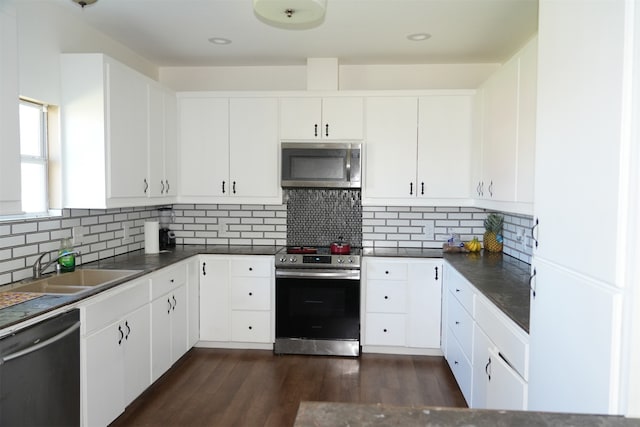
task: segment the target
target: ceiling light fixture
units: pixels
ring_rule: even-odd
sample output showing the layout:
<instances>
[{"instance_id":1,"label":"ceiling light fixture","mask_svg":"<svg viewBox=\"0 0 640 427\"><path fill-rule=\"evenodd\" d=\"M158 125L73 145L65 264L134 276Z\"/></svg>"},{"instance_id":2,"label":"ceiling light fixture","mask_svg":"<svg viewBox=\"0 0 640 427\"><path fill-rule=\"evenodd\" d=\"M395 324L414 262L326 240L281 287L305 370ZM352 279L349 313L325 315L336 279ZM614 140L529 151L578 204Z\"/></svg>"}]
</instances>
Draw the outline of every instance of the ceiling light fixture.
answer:
<instances>
[{"instance_id":1,"label":"ceiling light fixture","mask_svg":"<svg viewBox=\"0 0 640 427\"><path fill-rule=\"evenodd\" d=\"M88 5L89 5L93 4L97 2L97 0L71 0L78 4L83 8Z\"/></svg>"},{"instance_id":2,"label":"ceiling light fixture","mask_svg":"<svg viewBox=\"0 0 640 427\"><path fill-rule=\"evenodd\" d=\"M425 33L415 33L407 36L407 40L408 39L412 41L423 41L428 39L431 38L431 34Z\"/></svg>"},{"instance_id":3,"label":"ceiling light fixture","mask_svg":"<svg viewBox=\"0 0 640 427\"><path fill-rule=\"evenodd\" d=\"M209 38L208 41L214 44L221 45L226 45L231 43L231 40L225 38L219 37L211 37L213 38Z\"/></svg>"},{"instance_id":4,"label":"ceiling light fixture","mask_svg":"<svg viewBox=\"0 0 640 427\"><path fill-rule=\"evenodd\" d=\"M326 0L253 0L253 5L255 13L260 19L269 24L277 26L303 26L307 28L314 24L318 24L323 20L326 10Z\"/></svg>"}]
</instances>

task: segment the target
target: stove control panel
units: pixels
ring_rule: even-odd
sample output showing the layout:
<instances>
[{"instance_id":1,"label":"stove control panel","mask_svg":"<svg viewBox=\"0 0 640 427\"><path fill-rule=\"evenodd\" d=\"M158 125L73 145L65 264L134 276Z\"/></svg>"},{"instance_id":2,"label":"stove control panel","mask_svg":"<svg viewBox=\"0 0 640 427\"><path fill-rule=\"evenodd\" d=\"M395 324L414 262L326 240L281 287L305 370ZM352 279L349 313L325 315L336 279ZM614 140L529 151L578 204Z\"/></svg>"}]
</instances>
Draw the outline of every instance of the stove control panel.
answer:
<instances>
[{"instance_id":1,"label":"stove control panel","mask_svg":"<svg viewBox=\"0 0 640 427\"><path fill-rule=\"evenodd\" d=\"M314 268L352 268L350 269L360 268L360 256L356 255L319 255L315 254L311 255L305 254L276 254L276 267Z\"/></svg>"}]
</instances>

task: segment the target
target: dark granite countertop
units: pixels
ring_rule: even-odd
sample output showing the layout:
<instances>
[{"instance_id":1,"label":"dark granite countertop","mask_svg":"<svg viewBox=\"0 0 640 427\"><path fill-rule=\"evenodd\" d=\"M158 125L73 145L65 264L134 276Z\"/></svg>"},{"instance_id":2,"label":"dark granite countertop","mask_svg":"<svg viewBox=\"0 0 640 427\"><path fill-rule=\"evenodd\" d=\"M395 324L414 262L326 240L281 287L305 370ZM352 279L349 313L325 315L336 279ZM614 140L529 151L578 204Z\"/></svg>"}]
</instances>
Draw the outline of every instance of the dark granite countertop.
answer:
<instances>
[{"instance_id":1,"label":"dark granite countertop","mask_svg":"<svg viewBox=\"0 0 640 427\"><path fill-rule=\"evenodd\" d=\"M405 407L377 404L358 404L323 402L301 402L295 422L294 427L336 427L340 426L361 427L388 427L392 426L415 427L448 427L452 426L479 427L557 427L564 426L587 427L615 427L640 426L640 420L616 416L588 415L519 411L507 411L417 406Z\"/></svg>"},{"instance_id":2,"label":"dark granite countertop","mask_svg":"<svg viewBox=\"0 0 640 427\"><path fill-rule=\"evenodd\" d=\"M283 247L277 246L223 245L179 245L172 250L156 254L145 254L144 249L109 258L81 265L77 268L97 269L112 269L137 270L137 273L98 289L75 295L46 295L2 309L0 309L0 329L5 329L59 308L79 301L144 275L199 254L257 255L274 255ZM0 291L11 291L16 284L10 284L0 288Z\"/></svg>"},{"instance_id":3,"label":"dark granite countertop","mask_svg":"<svg viewBox=\"0 0 640 427\"><path fill-rule=\"evenodd\" d=\"M530 299L529 287L530 265L510 256L499 253L484 253L480 254L476 253L464 253L444 254L444 259L461 274L520 327L528 333L529 329Z\"/></svg>"},{"instance_id":4,"label":"dark granite countertop","mask_svg":"<svg viewBox=\"0 0 640 427\"><path fill-rule=\"evenodd\" d=\"M442 249L433 249L411 248L383 248L363 247L362 252L363 256L390 257L426 258L443 258L443 253Z\"/></svg>"}]
</instances>

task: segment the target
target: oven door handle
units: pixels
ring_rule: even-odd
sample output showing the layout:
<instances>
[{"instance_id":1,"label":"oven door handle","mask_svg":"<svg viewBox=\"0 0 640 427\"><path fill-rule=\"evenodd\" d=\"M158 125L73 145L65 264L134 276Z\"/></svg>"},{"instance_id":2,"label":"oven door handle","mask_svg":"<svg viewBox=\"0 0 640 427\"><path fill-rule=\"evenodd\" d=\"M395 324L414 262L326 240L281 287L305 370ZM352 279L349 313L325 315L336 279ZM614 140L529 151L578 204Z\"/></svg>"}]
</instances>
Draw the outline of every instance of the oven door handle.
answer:
<instances>
[{"instance_id":1,"label":"oven door handle","mask_svg":"<svg viewBox=\"0 0 640 427\"><path fill-rule=\"evenodd\" d=\"M276 269L275 276L277 278L324 278L337 279L356 280L360 280L360 271L351 269L343 270L337 269L333 270L329 269Z\"/></svg>"}]
</instances>

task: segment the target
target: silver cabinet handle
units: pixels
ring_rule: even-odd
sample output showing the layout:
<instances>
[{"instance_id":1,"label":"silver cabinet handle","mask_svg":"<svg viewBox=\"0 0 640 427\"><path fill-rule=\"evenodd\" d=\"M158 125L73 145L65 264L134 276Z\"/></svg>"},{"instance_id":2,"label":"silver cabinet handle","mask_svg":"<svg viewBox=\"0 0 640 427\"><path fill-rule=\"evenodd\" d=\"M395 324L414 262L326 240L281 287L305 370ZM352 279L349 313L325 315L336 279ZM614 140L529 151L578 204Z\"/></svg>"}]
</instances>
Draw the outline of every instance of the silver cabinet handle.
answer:
<instances>
[{"instance_id":1,"label":"silver cabinet handle","mask_svg":"<svg viewBox=\"0 0 640 427\"><path fill-rule=\"evenodd\" d=\"M529 286L532 292L532 295L535 300L536 294L536 289L534 285L533 286L535 276L536 278L537 273L536 269L534 266L533 271L529 279Z\"/></svg>"},{"instance_id":2,"label":"silver cabinet handle","mask_svg":"<svg viewBox=\"0 0 640 427\"><path fill-rule=\"evenodd\" d=\"M164 194L165 188L164 183L161 179L160 183L161 181L161 194Z\"/></svg>"},{"instance_id":3,"label":"silver cabinet handle","mask_svg":"<svg viewBox=\"0 0 640 427\"><path fill-rule=\"evenodd\" d=\"M168 194L170 189L169 181L167 180L165 180L166 184L166 194Z\"/></svg>"},{"instance_id":4,"label":"silver cabinet handle","mask_svg":"<svg viewBox=\"0 0 640 427\"><path fill-rule=\"evenodd\" d=\"M17 358L27 355L62 339L74 332L80 328L80 322L77 322L65 330L54 336L48 339L37 344L27 348L10 354L3 357L0 361L0 365Z\"/></svg>"},{"instance_id":5,"label":"silver cabinet handle","mask_svg":"<svg viewBox=\"0 0 640 427\"><path fill-rule=\"evenodd\" d=\"M490 197L493 197L493 182L492 179L488 188L489 193Z\"/></svg>"},{"instance_id":6,"label":"silver cabinet handle","mask_svg":"<svg viewBox=\"0 0 640 427\"><path fill-rule=\"evenodd\" d=\"M149 186L149 185L146 178L142 181L144 181L144 194L146 194L148 190Z\"/></svg>"}]
</instances>

